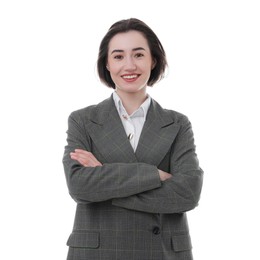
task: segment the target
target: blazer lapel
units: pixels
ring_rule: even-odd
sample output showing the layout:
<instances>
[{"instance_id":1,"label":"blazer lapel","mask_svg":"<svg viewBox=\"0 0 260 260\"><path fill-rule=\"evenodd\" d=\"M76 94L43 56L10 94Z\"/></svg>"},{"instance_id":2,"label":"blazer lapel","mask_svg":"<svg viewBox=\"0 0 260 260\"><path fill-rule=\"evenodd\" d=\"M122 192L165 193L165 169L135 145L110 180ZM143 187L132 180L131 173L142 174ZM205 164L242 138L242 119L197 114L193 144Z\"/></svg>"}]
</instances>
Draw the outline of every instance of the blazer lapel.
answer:
<instances>
[{"instance_id":1,"label":"blazer lapel","mask_svg":"<svg viewBox=\"0 0 260 260\"><path fill-rule=\"evenodd\" d=\"M105 159L105 163L110 163L121 162L125 163L136 162L143 162L149 164L158 166L163 159L170 150L172 144L178 133L180 126L175 122L169 111L165 110L154 100L152 100L147 116L139 141L136 151L135 153L126 135L123 125L116 109L112 95L111 97L105 100L93 108L90 117L91 122L88 126L89 133L96 147Z\"/></svg>"},{"instance_id":2,"label":"blazer lapel","mask_svg":"<svg viewBox=\"0 0 260 260\"><path fill-rule=\"evenodd\" d=\"M169 111L163 109L156 101L152 99L151 105L148 112L147 116L140 138L137 149L135 153L138 161L158 166L163 159L170 150L172 144L177 135L180 128L179 124L175 123L172 115L171 117Z\"/></svg>"},{"instance_id":3,"label":"blazer lapel","mask_svg":"<svg viewBox=\"0 0 260 260\"><path fill-rule=\"evenodd\" d=\"M114 101L111 94L111 98L105 100L93 108L90 118L91 122L88 129L93 142L106 161L106 163L125 162L137 162L136 155L135 157L134 151L127 137L122 123L117 110L115 106Z\"/></svg>"}]
</instances>

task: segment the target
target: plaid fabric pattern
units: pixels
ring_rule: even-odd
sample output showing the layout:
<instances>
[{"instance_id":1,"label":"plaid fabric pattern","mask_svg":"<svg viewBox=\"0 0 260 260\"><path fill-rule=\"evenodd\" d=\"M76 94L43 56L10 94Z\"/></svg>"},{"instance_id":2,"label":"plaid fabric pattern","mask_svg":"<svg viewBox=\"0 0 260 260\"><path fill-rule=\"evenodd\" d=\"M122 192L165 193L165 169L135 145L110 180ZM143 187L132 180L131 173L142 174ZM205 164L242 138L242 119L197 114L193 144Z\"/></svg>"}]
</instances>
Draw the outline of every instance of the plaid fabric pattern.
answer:
<instances>
[{"instance_id":1,"label":"plaid fabric pattern","mask_svg":"<svg viewBox=\"0 0 260 260\"><path fill-rule=\"evenodd\" d=\"M88 107L74 112L70 115L68 123L67 140L63 160L65 174L70 195L77 203L77 207L73 230L67 242L69 247L68 260L104 260L126 260L130 259L139 260L192 260L192 255L188 224L185 212L197 206L199 199L202 185L203 173L198 162L191 125L187 117L174 111L162 109L156 101L152 100L136 151L134 151L128 140L112 98L111 97L97 105ZM69 154L77 148L85 149L92 152L103 165L99 167L84 167L75 161L71 160ZM161 182L158 173L158 168L170 173L174 176L165 182Z\"/></svg>"}]
</instances>

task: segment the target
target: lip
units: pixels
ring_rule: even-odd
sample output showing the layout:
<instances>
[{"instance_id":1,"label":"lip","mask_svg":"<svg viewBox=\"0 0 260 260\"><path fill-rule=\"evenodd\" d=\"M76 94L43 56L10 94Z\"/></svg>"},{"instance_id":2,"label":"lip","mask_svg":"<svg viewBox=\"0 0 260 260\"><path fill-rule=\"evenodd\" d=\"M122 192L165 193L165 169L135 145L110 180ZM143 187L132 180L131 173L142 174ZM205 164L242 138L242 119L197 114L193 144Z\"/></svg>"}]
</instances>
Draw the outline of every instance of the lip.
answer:
<instances>
[{"instance_id":1,"label":"lip","mask_svg":"<svg viewBox=\"0 0 260 260\"><path fill-rule=\"evenodd\" d=\"M123 80L124 80L128 82L132 82L138 79L140 75L141 74L125 74L121 76Z\"/></svg>"}]
</instances>

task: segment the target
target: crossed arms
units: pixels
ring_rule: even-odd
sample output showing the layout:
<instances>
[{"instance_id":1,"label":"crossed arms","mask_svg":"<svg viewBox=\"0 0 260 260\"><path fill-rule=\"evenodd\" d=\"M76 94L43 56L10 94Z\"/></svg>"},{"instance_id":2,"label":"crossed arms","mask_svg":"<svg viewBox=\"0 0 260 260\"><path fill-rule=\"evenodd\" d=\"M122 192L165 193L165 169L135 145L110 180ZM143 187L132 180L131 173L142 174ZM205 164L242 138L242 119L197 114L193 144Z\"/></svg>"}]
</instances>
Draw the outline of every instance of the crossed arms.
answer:
<instances>
[{"instance_id":1,"label":"crossed arms","mask_svg":"<svg viewBox=\"0 0 260 260\"><path fill-rule=\"evenodd\" d=\"M91 143L90 138L86 131L80 122L78 117L75 114L70 116L69 120L68 139L67 137L68 144L65 149L63 161L69 191L74 200L81 203L103 202L101 201L111 200L113 205L129 209L153 213L178 213L190 210L197 206L199 200L202 185L203 173L199 166L196 154L192 131L190 123L186 117L183 121L179 132L174 142L170 156L170 173L157 168L156 166L140 162L126 163L101 163L91 152Z\"/></svg>"},{"instance_id":2,"label":"crossed arms","mask_svg":"<svg viewBox=\"0 0 260 260\"><path fill-rule=\"evenodd\" d=\"M81 149L75 149L75 151L70 153L71 159L74 160L78 161L81 164L86 167L91 167L102 166L102 165L95 157L92 153ZM172 177L172 175L166 172L159 169L158 170L159 176L161 181L164 181Z\"/></svg>"}]
</instances>

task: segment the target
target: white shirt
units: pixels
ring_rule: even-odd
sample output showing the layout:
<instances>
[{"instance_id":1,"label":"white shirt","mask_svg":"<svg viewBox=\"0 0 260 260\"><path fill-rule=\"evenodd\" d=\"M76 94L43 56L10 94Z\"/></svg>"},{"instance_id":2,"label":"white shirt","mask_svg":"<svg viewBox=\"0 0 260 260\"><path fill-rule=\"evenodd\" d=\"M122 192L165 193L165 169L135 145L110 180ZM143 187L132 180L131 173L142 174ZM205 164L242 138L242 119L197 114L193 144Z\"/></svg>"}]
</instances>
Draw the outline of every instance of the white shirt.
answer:
<instances>
[{"instance_id":1,"label":"white shirt","mask_svg":"<svg viewBox=\"0 0 260 260\"><path fill-rule=\"evenodd\" d=\"M144 102L139 108L130 115L129 116L125 109L120 98L116 92L113 92L113 98L118 112L125 130L127 136L129 140L131 145L135 151L137 147L142 130L145 122L147 113L150 106L151 101L151 97L148 95L147 99Z\"/></svg>"}]
</instances>

